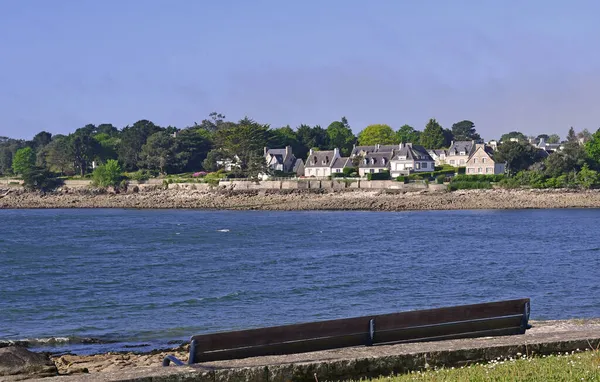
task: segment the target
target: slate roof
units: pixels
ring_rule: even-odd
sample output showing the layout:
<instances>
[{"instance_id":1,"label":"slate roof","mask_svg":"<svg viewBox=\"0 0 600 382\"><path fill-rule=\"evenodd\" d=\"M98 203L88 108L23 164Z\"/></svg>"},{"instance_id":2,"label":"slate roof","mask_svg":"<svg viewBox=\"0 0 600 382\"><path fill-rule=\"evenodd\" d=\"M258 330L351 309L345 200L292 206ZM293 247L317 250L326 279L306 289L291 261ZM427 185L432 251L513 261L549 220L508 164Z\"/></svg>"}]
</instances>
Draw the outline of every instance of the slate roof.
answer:
<instances>
[{"instance_id":1,"label":"slate roof","mask_svg":"<svg viewBox=\"0 0 600 382\"><path fill-rule=\"evenodd\" d=\"M448 150L447 155L452 156L457 155L461 155L460 152L463 151L467 154L464 155L470 155L473 150L474 146L475 146L473 141L454 141Z\"/></svg>"},{"instance_id":2,"label":"slate roof","mask_svg":"<svg viewBox=\"0 0 600 382\"><path fill-rule=\"evenodd\" d=\"M476 145L470 154L468 160L470 160L475 153L476 153L479 148L482 148L494 162L494 151L491 147L486 145L480 144L481 145Z\"/></svg>"},{"instance_id":3,"label":"slate roof","mask_svg":"<svg viewBox=\"0 0 600 382\"><path fill-rule=\"evenodd\" d=\"M352 162L350 158L348 157L339 157L332 163L332 168L337 168L342 169L348 167L352 168L353 167L354 167Z\"/></svg>"},{"instance_id":4,"label":"slate roof","mask_svg":"<svg viewBox=\"0 0 600 382\"><path fill-rule=\"evenodd\" d=\"M364 159L360 161L359 167L366 168L387 168L393 156L393 152L376 152L378 153L373 153L365 155ZM363 163L365 159L368 163Z\"/></svg>"},{"instance_id":5,"label":"slate roof","mask_svg":"<svg viewBox=\"0 0 600 382\"><path fill-rule=\"evenodd\" d=\"M328 150L326 151L313 151L313 153L309 155L305 164L305 167L329 167L334 157L334 150Z\"/></svg>"},{"instance_id":6,"label":"slate roof","mask_svg":"<svg viewBox=\"0 0 600 382\"><path fill-rule=\"evenodd\" d=\"M377 153L392 152L399 149L399 145L379 145L379 147L376 151Z\"/></svg>"},{"instance_id":7,"label":"slate roof","mask_svg":"<svg viewBox=\"0 0 600 382\"><path fill-rule=\"evenodd\" d=\"M376 146L355 146L352 151L351 154L351 156L355 156L359 154L362 150L363 151L368 154L369 153L375 152L377 150Z\"/></svg>"},{"instance_id":8,"label":"slate roof","mask_svg":"<svg viewBox=\"0 0 600 382\"><path fill-rule=\"evenodd\" d=\"M403 160L397 157L405 156L407 160L417 160L430 161L434 161L431 156L423 146L417 145L404 145L400 149L396 151L394 156L398 160Z\"/></svg>"},{"instance_id":9,"label":"slate roof","mask_svg":"<svg viewBox=\"0 0 600 382\"><path fill-rule=\"evenodd\" d=\"M293 168L293 172L297 172L299 168L300 167L304 165L304 163L302 159L297 159L294 164Z\"/></svg>"},{"instance_id":10,"label":"slate roof","mask_svg":"<svg viewBox=\"0 0 600 382\"><path fill-rule=\"evenodd\" d=\"M286 153L286 149L284 148L282 149L267 149L267 154L274 155L280 155L283 157L285 157Z\"/></svg>"}]
</instances>

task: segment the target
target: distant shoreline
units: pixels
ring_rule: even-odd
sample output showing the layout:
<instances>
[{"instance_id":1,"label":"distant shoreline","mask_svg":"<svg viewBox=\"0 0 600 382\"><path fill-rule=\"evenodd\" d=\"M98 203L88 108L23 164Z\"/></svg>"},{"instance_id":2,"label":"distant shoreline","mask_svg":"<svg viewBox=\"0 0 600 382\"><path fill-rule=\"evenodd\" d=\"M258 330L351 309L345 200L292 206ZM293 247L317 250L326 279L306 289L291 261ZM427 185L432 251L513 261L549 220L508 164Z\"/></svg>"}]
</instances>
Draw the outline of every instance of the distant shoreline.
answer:
<instances>
[{"instance_id":1,"label":"distant shoreline","mask_svg":"<svg viewBox=\"0 0 600 382\"><path fill-rule=\"evenodd\" d=\"M273 190L229 191L225 190L205 191L175 188L166 190L147 190L136 193L96 193L86 190L71 190L43 195L16 190L6 194L6 189L0 191L0 209L94 208L170 209L243 210L288 211L408 211L433 210L524 209L579 208L600 208L600 190L581 191L573 190L465 190L452 192L438 191L361 190L328 192L321 190Z\"/></svg>"}]
</instances>

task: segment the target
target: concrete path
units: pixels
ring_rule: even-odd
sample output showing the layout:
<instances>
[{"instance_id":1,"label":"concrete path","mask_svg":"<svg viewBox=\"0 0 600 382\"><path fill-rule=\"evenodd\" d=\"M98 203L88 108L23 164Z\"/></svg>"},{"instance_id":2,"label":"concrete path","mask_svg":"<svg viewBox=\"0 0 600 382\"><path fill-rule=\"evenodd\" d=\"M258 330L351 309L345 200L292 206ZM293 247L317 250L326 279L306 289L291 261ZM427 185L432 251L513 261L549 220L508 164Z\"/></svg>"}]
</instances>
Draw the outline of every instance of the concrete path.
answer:
<instances>
[{"instance_id":1,"label":"concrete path","mask_svg":"<svg viewBox=\"0 0 600 382\"><path fill-rule=\"evenodd\" d=\"M367 347L358 347L291 355L259 357L237 360L215 362L183 367L132 367L127 370L46 378L39 381L50 382L95 381L203 381L209 382L232 381L271 382L296 381L315 381L315 374L319 381L357 379L408 372L412 370L420 370L426 367L459 366L513 356L518 354L531 355L553 354L600 348L600 320L570 320L568 321L542 321L532 322L533 327L524 335L443 341L424 343L413 343Z\"/></svg>"}]
</instances>

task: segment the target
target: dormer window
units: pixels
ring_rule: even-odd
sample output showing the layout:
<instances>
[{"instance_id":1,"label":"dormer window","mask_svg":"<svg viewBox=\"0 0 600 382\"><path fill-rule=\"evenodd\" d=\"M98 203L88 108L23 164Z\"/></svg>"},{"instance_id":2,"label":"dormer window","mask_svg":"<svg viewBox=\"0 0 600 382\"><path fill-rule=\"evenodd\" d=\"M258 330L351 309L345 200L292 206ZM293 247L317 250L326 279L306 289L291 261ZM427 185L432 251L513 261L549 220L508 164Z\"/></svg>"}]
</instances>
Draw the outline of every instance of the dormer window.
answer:
<instances>
[{"instance_id":1,"label":"dormer window","mask_svg":"<svg viewBox=\"0 0 600 382\"><path fill-rule=\"evenodd\" d=\"M461 151L460 154L461 155L466 155L466 152L465 151Z\"/></svg>"},{"instance_id":2,"label":"dormer window","mask_svg":"<svg viewBox=\"0 0 600 382\"><path fill-rule=\"evenodd\" d=\"M384 158L382 158L382 164L385 165L386 163L386 159Z\"/></svg>"},{"instance_id":3,"label":"dormer window","mask_svg":"<svg viewBox=\"0 0 600 382\"><path fill-rule=\"evenodd\" d=\"M364 165L368 164L368 160L366 158L363 160L363 164L366 164Z\"/></svg>"},{"instance_id":4,"label":"dormer window","mask_svg":"<svg viewBox=\"0 0 600 382\"><path fill-rule=\"evenodd\" d=\"M371 158L371 164L374 164L372 165L376 164L376 159L375 158Z\"/></svg>"},{"instance_id":5,"label":"dormer window","mask_svg":"<svg viewBox=\"0 0 600 382\"><path fill-rule=\"evenodd\" d=\"M317 164L317 160L318 160L316 155L315 157L314 155L313 160L313 164Z\"/></svg>"}]
</instances>

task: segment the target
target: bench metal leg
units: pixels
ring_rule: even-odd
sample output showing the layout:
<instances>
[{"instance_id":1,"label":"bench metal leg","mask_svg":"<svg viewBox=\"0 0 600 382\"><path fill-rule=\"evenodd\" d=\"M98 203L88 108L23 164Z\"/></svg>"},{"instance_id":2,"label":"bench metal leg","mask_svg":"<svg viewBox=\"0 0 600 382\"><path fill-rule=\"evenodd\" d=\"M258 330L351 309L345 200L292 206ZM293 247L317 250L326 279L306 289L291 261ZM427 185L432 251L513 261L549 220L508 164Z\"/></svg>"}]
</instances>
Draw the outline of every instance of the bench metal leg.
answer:
<instances>
[{"instance_id":1,"label":"bench metal leg","mask_svg":"<svg viewBox=\"0 0 600 382\"><path fill-rule=\"evenodd\" d=\"M525 334L526 330L531 328L532 326L528 323L530 315L530 303L526 302L524 306L523 316L521 322L521 334Z\"/></svg>"},{"instance_id":2,"label":"bench metal leg","mask_svg":"<svg viewBox=\"0 0 600 382\"><path fill-rule=\"evenodd\" d=\"M176 357L173 355L170 355L166 356L162 363L162 366L165 367L169 366L172 363L177 366L182 366L186 364L186 363L180 360ZM190 351L188 361L188 365L195 363L195 358L196 340L192 340L190 344Z\"/></svg>"}]
</instances>

